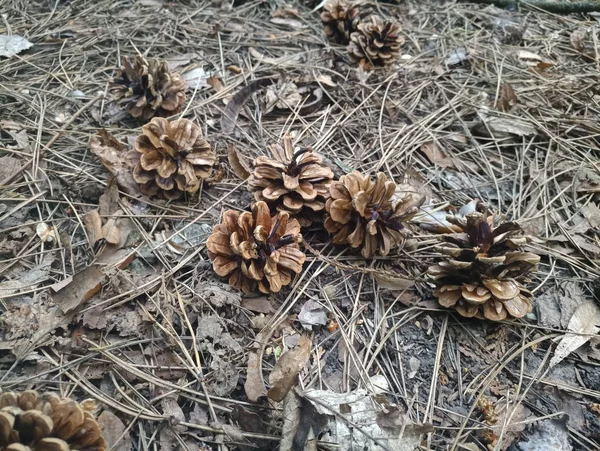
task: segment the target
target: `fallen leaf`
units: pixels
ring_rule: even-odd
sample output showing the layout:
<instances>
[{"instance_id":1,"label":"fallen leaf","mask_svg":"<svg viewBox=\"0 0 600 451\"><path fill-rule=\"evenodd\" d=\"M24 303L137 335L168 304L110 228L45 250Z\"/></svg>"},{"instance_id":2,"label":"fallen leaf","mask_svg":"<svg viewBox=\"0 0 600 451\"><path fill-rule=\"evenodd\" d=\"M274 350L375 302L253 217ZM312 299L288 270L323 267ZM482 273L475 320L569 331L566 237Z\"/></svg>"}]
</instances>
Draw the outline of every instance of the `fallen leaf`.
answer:
<instances>
[{"instance_id":1,"label":"fallen leaf","mask_svg":"<svg viewBox=\"0 0 600 451\"><path fill-rule=\"evenodd\" d=\"M317 446L318 438L323 430L328 426L328 415L318 413L310 401L297 394L295 390L291 390L286 396L283 403L283 416L284 420L279 448L280 451L317 451Z\"/></svg>"},{"instance_id":2,"label":"fallen leaf","mask_svg":"<svg viewBox=\"0 0 600 451\"><path fill-rule=\"evenodd\" d=\"M100 426L102 434L106 440L108 449L112 451L130 451L133 446L129 433L126 433L126 428L122 421L114 414L106 409L99 416L97 420Z\"/></svg>"},{"instance_id":3,"label":"fallen leaf","mask_svg":"<svg viewBox=\"0 0 600 451\"><path fill-rule=\"evenodd\" d=\"M278 58L271 58L264 55L251 46L248 50L252 57L256 59L260 62L271 65L280 66L295 66L301 59L301 53L295 53L290 55L286 55Z\"/></svg>"},{"instance_id":4,"label":"fallen leaf","mask_svg":"<svg viewBox=\"0 0 600 451\"><path fill-rule=\"evenodd\" d=\"M424 143L420 146L420 150L424 153L431 163L442 168L455 167L453 159L446 156L438 144L432 141Z\"/></svg>"},{"instance_id":5,"label":"fallen leaf","mask_svg":"<svg viewBox=\"0 0 600 451\"><path fill-rule=\"evenodd\" d=\"M228 144L228 160L230 165L234 172L240 179L245 180L251 175L252 171L249 164L240 155L236 148L235 144Z\"/></svg>"},{"instance_id":6,"label":"fallen leaf","mask_svg":"<svg viewBox=\"0 0 600 451\"><path fill-rule=\"evenodd\" d=\"M288 17L274 17L270 19L270 22L276 24L280 25L284 25L294 29L303 29L307 28L307 25L306 25L300 21L299 20Z\"/></svg>"},{"instance_id":7,"label":"fallen leaf","mask_svg":"<svg viewBox=\"0 0 600 451\"><path fill-rule=\"evenodd\" d=\"M42 242L49 242L49 243L53 242L58 241L58 236L56 231L54 227L49 225L44 222L40 222L36 227L36 232L38 236Z\"/></svg>"},{"instance_id":8,"label":"fallen leaf","mask_svg":"<svg viewBox=\"0 0 600 451\"><path fill-rule=\"evenodd\" d=\"M564 415L560 418L556 419L549 419L541 421L534 426L532 431L526 434L521 441L513 445L515 450L522 451L572 451L572 447L569 442L569 432L567 425L569 419L568 415Z\"/></svg>"},{"instance_id":9,"label":"fallen leaf","mask_svg":"<svg viewBox=\"0 0 600 451\"><path fill-rule=\"evenodd\" d=\"M587 30L584 28L580 28L573 31L570 36L570 41L573 48L579 52L583 52L585 48L585 44L584 44L587 33Z\"/></svg>"},{"instance_id":10,"label":"fallen leaf","mask_svg":"<svg viewBox=\"0 0 600 451\"><path fill-rule=\"evenodd\" d=\"M20 173L21 168L21 164L19 159L9 156L0 157L0 186L7 185L10 181L16 174Z\"/></svg>"},{"instance_id":11,"label":"fallen leaf","mask_svg":"<svg viewBox=\"0 0 600 451\"><path fill-rule=\"evenodd\" d=\"M102 221L98 209L94 209L84 215L83 220L84 226L89 240L89 244L93 246L96 242L103 238Z\"/></svg>"},{"instance_id":12,"label":"fallen leaf","mask_svg":"<svg viewBox=\"0 0 600 451\"><path fill-rule=\"evenodd\" d=\"M251 402L256 402L261 398L266 395L267 392L261 372L261 362L259 356L259 351L264 345L269 333L268 331L261 331L255 338L253 348L248 354L247 373L246 382L244 383L244 387L246 395Z\"/></svg>"},{"instance_id":13,"label":"fallen leaf","mask_svg":"<svg viewBox=\"0 0 600 451\"><path fill-rule=\"evenodd\" d=\"M190 89L194 90L203 87L207 86L207 82L210 76L210 73L207 73L201 66L200 68L196 68L181 74L182 78L186 81Z\"/></svg>"},{"instance_id":14,"label":"fallen leaf","mask_svg":"<svg viewBox=\"0 0 600 451\"><path fill-rule=\"evenodd\" d=\"M240 306L243 308L254 312L266 314L274 313L276 310L271 303L267 296L261 296L259 297L244 297L241 302Z\"/></svg>"},{"instance_id":15,"label":"fallen leaf","mask_svg":"<svg viewBox=\"0 0 600 451\"><path fill-rule=\"evenodd\" d=\"M232 98L227 105L227 106L221 117L220 123L222 132L226 134L230 134L234 131L240 111L252 94L273 83L273 79L268 78L253 81L247 86L238 91Z\"/></svg>"},{"instance_id":16,"label":"fallen leaf","mask_svg":"<svg viewBox=\"0 0 600 451\"><path fill-rule=\"evenodd\" d=\"M433 431L432 425L414 423L402 412L388 405L384 411L380 403L365 390L361 389L348 393L335 393L329 390L305 390L303 395L314 407L317 413L327 416L329 423L326 428L331 434L329 440L337 444L340 450L364 449L369 450L383 449L374 444L371 438L376 436L377 444L385 446L388 450L401 451L414 451L420 443L422 435ZM353 425L361 425L361 433L357 434Z\"/></svg>"},{"instance_id":17,"label":"fallen leaf","mask_svg":"<svg viewBox=\"0 0 600 451\"><path fill-rule=\"evenodd\" d=\"M207 84L213 88L217 93L223 90L224 86L220 78L216 76L212 75L207 80Z\"/></svg>"},{"instance_id":18,"label":"fallen leaf","mask_svg":"<svg viewBox=\"0 0 600 451\"><path fill-rule=\"evenodd\" d=\"M324 308L321 304L313 300L309 300L304 303L298 315L298 319L301 323L304 328L308 330L312 330L312 326L323 326L327 324L328 319L327 314Z\"/></svg>"},{"instance_id":19,"label":"fallen leaf","mask_svg":"<svg viewBox=\"0 0 600 451\"><path fill-rule=\"evenodd\" d=\"M507 82L503 82L500 87L499 95L496 106L500 111L507 112L511 110L517 103L517 98L515 93L511 85Z\"/></svg>"},{"instance_id":20,"label":"fallen leaf","mask_svg":"<svg viewBox=\"0 0 600 451\"><path fill-rule=\"evenodd\" d=\"M463 62L468 60L468 52L464 47L460 47L455 49L451 52L449 57L446 58L445 63L448 66L452 66L457 65Z\"/></svg>"},{"instance_id":21,"label":"fallen leaf","mask_svg":"<svg viewBox=\"0 0 600 451\"><path fill-rule=\"evenodd\" d=\"M111 244L119 244L121 240L121 235L115 219L113 218L109 218L102 228L102 235L105 240Z\"/></svg>"},{"instance_id":22,"label":"fallen leaf","mask_svg":"<svg viewBox=\"0 0 600 451\"><path fill-rule=\"evenodd\" d=\"M134 180L132 174L132 170L127 160L128 146L122 143L104 129L90 139L90 148L93 153L100 158L101 162L109 172L115 176L118 186L130 195L138 197L140 196L138 184Z\"/></svg>"},{"instance_id":23,"label":"fallen leaf","mask_svg":"<svg viewBox=\"0 0 600 451\"><path fill-rule=\"evenodd\" d=\"M0 35L0 57L5 57L9 58L20 53L21 52L32 47L34 45L26 39L20 36L16 35Z\"/></svg>"},{"instance_id":24,"label":"fallen leaf","mask_svg":"<svg viewBox=\"0 0 600 451\"><path fill-rule=\"evenodd\" d=\"M568 330L575 333L567 333L559 343L551 360L548 366L551 368L560 362L571 353L586 343L595 335L600 331L600 308L591 301L587 301L576 309L572 317L569 322Z\"/></svg>"},{"instance_id":25,"label":"fallen leaf","mask_svg":"<svg viewBox=\"0 0 600 451\"><path fill-rule=\"evenodd\" d=\"M53 300L59 307L63 313L67 313L73 310L88 300L101 289L107 278L105 271L113 269L123 269L129 265L136 257L136 253L128 250L119 250L114 246L106 246L103 252L98 257L96 262L73 276L73 281L53 295Z\"/></svg>"},{"instance_id":26,"label":"fallen leaf","mask_svg":"<svg viewBox=\"0 0 600 451\"><path fill-rule=\"evenodd\" d=\"M277 402L282 401L290 390L297 382L297 376L304 368L308 362L312 345L312 340L308 337L302 336L299 341L298 346L283 353L273 368L269 376L269 382L271 386L267 394L269 398Z\"/></svg>"}]
</instances>

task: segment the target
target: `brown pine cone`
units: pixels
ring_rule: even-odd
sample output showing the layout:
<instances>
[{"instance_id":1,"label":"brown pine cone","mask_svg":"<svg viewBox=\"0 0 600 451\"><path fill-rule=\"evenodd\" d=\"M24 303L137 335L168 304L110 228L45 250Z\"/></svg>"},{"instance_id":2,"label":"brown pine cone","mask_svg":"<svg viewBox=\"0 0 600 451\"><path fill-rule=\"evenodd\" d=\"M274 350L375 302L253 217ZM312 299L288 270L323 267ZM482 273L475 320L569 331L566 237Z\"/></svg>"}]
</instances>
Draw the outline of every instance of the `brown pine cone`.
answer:
<instances>
[{"instance_id":1,"label":"brown pine cone","mask_svg":"<svg viewBox=\"0 0 600 451\"><path fill-rule=\"evenodd\" d=\"M393 200L396 188L396 184L392 181L388 181L384 173L377 173L376 181L355 171L341 177L339 181L334 181L330 188L330 197L327 201L326 208L328 215L324 225L329 232L334 234L333 244L348 244L354 248L361 248L362 255L366 258L370 258L377 254L384 256L404 240L404 222L408 221L417 213L419 204L422 200L417 201L415 197L408 194L398 201Z\"/></svg>"},{"instance_id":2,"label":"brown pine cone","mask_svg":"<svg viewBox=\"0 0 600 451\"><path fill-rule=\"evenodd\" d=\"M283 139L283 146L279 144L270 145L269 150L273 157L259 156L254 163L254 173L248 180L250 190L254 192L254 196L257 201L264 201L271 207L272 211L285 211L296 217L302 226L310 225L315 220L324 212L325 200L334 174L331 169L321 164L323 159L320 155L309 148L301 148L295 151L293 147L291 137L286 134Z\"/></svg>"},{"instance_id":3,"label":"brown pine cone","mask_svg":"<svg viewBox=\"0 0 600 451\"><path fill-rule=\"evenodd\" d=\"M356 31L351 34L350 39L351 41L347 48L352 61L359 64L364 70L368 70L378 67L386 66L392 63L399 57L404 38L400 35L401 27L398 23L387 21L383 21L379 16L370 16L359 23Z\"/></svg>"},{"instance_id":4,"label":"brown pine cone","mask_svg":"<svg viewBox=\"0 0 600 451\"><path fill-rule=\"evenodd\" d=\"M207 241L207 248L216 274L222 277L227 277L230 285L247 293L259 291L266 294L278 292L292 281L292 273L300 274L306 256L299 248L302 238L298 221L290 218L288 212L280 212L271 218L267 203L259 201L252 206L252 213L227 210L223 216L223 223L216 225Z\"/></svg>"},{"instance_id":5,"label":"brown pine cone","mask_svg":"<svg viewBox=\"0 0 600 451\"><path fill-rule=\"evenodd\" d=\"M348 44L350 41L350 36L357 28L358 23L360 19L360 11L358 5L353 3L348 3L344 0L329 0L324 6L321 15L321 19L324 25L324 29L325 33L330 40L336 43L343 44Z\"/></svg>"},{"instance_id":6,"label":"brown pine cone","mask_svg":"<svg viewBox=\"0 0 600 451\"><path fill-rule=\"evenodd\" d=\"M148 120L154 116L166 116L176 113L182 108L186 98L185 92L186 84L180 75L169 70L166 61L155 59L147 60L139 55L135 57L133 65L128 57L123 57L120 77L115 77L111 83L111 90L118 104L124 106L133 117L140 117L144 120Z\"/></svg>"},{"instance_id":7,"label":"brown pine cone","mask_svg":"<svg viewBox=\"0 0 600 451\"><path fill-rule=\"evenodd\" d=\"M172 121L162 118L155 118L150 122L142 127L142 134L135 139L134 151L129 153L130 164L133 168L133 178L140 186L140 192L152 197L160 192L168 199L177 199L185 192L192 194L199 190L203 180L210 177L213 165L216 161L216 156L209 144L203 137L201 128L188 119L181 119Z\"/></svg>"},{"instance_id":8,"label":"brown pine cone","mask_svg":"<svg viewBox=\"0 0 600 451\"><path fill-rule=\"evenodd\" d=\"M445 243L437 248L441 253L450 257L427 270L436 287L434 294L442 306L454 308L461 316L483 318L498 321L508 318L520 318L532 311L532 293L525 288L526 276L535 269L540 260L539 255L522 251L522 247L530 239L515 222L503 222L501 217L491 215L487 212L473 211L463 216L447 216L447 221L459 227L461 232L448 234L443 236Z\"/></svg>"},{"instance_id":9,"label":"brown pine cone","mask_svg":"<svg viewBox=\"0 0 600 451\"><path fill-rule=\"evenodd\" d=\"M100 427L92 413L95 407L93 401L89 400L79 403L67 398L61 398L54 394L39 395L36 391L26 391L21 393L9 392L0 395L0 451L107 451L105 440L101 434Z\"/></svg>"}]
</instances>

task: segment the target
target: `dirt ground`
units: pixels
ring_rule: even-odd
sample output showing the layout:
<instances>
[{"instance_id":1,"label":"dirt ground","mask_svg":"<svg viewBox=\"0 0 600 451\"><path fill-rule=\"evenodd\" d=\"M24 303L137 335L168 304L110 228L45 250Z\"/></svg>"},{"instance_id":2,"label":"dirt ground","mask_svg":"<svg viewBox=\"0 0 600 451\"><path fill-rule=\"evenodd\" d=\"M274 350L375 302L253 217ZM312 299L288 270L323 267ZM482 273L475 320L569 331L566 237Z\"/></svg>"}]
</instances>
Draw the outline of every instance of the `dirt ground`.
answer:
<instances>
[{"instance_id":1,"label":"dirt ground","mask_svg":"<svg viewBox=\"0 0 600 451\"><path fill-rule=\"evenodd\" d=\"M77 399L94 398L114 450L276 449L287 426L282 404L262 397L255 403L249 393L261 388L282 353L300 347L301 334L312 338L309 361L300 373L298 388L344 393L363 389L401 413L403 424L432 425L417 443L422 450L505 450L532 434L540 419L565 421L572 450L600 450L600 340L596 321L585 327L579 324L600 316L593 283L600 274L599 201L600 73L597 15L552 15L532 9L509 11L492 6L436 1L362 4L364 8L401 23L406 41L399 61L389 69L363 73L350 63L345 47L327 42L315 4L270 1L216 2L142 0L52 1L0 0L0 34L24 36L34 46L0 62L0 390L51 390ZM312 247L303 271L291 286L272 296L243 296L213 274L204 244L225 209L247 209L253 197L228 164L228 147L233 146L249 162L286 133L323 154L338 176L356 169L368 174L383 171L400 185L415 187L427 197L424 209L464 204L477 197L518 222L534 239L529 249L543 257L530 285L535 295L535 311L519 321L497 323L464 318L437 305L424 272L433 262L435 237L415 227L405 249L372 261L334 245L318 226L303 234ZM188 100L181 116L199 123L217 153L224 179L204 186L199 196L167 202L121 192L89 143L102 128L129 145L143 124L126 115L111 100L108 84L124 57L139 54L164 59L188 81ZM255 80L269 78L273 84L252 94L233 124L222 119L232 95ZM119 227L118 245L90 238L85 218L93 211ZM382 267L408 275L416 284L403 291L386 290L371 276ZM321 436L320 449L342 449ZM562 340L564 360L551 363Z\"/></svg>"}]
</instances>

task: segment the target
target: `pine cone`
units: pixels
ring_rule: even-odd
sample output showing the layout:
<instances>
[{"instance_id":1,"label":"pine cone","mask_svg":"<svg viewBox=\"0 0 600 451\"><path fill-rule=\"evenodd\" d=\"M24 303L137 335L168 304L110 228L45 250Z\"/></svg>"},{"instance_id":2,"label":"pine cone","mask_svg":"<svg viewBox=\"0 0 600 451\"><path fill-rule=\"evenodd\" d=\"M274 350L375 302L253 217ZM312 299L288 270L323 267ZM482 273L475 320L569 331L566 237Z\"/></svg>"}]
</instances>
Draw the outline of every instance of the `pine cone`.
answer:
<instances>
[{"instance_id":1,"label":"pine cone","mask_svg":"<svg viewBox=\"0 0 600 451\"><path fill-rule=\"evenodd\" d=\"M412 195L408 194L399 200L393 201L396 185L393 181L388 181L384 173L378 173L375 181L355 171L341 177L339 181L334 181L330 188L330 197L327 201L326 208L328 215L324 225L329 232L334 234L333 244L348 244L354 248L361 248L362 255L366 258L372 257L377 253L384 256L404 240L403 222L410 220L418 211L418 203Z\"/></svg>"},{"instance_id":2,"label":"pine cone","mask_svg":"<svg viewBox=\"0 0 600 451\"><path fill-rule=\"evenodd\" d=\"M91 412L96 408L92 400L88 400L80 404L68 398L60 398L54 394L39 395L36 391L26 391L21 393L9 392L0 395L0 451L107 451L106 443L100 432L100 427Z\"/></svg>"},{"instance_id":3,"label":"pine cone","mask_svg":"<svg viewBox=\"0 0 600 451\"><path fill-rule=\"evenodd\" d=\"M148 120L154 116L167 116L178 112L182 107L186 99L185 91L186 83L178 73L171 73L166 62L156 59L147 60L139 55L135 57L133 66L127 56L122 59L123 68L119 77L114 78L111 84L111 90L118 104L126 107L132 117L140 117L144 120Z\"/></svg>"},{"instance_id":4,"label":"pine cone","mask_svg":"<svg viewBox=\"0 0 600 451\"><path fill-rule=\"evenodd\" d=\"M377 67L381 67L389 65L399 57L402 44L404 43L404 38L400 35L401 27L398 23L384 21L377 16L371 16L357 25L357 31L353 32L350 37L351 41L348 46L349 55L352 61L359 64L363 69L367 70Z\"/></svg>"},{"instance_id":5,"label":"pine cone","mask_svg":"<svg viewBox=\"0 0 600 451\"><path fill-rule=\"evenodd\" d=\"M321 15L321 19L324 25L324 30L328 38L332 41L341 44L348 44L350 41L350 36L357 28L358 23L360 19L359 14L360 14L359 7L353 3L348 3L344 0L330 0L325 4Z\"/></svg>"},{"instance_id":6,"label":"pine cone","mask_svg":"<svg viewBox=\"0 0 600 451\"><path fill-rule=\"evenodd\" d=\"M142 127L142 134L135 139L134 151L129 153L130 164L133 168L133 178L140 186L141 192L149 196L153 196L160 192L168 199L175 199L180 197L183 192L194 193L198 191L203 180L210 177L212 168L216 160L216 155L211 149L209 143L203 138L201 128L189 120L183 119L172 121L162 118L155 118L150 122Z\"/></svg>"},{"instance_id":7,"label":"pine cone","mask_svg":"<svg viewBox=\"0 0 600 451\"><path fill-rule=\"evenodd\" d=\"M328 194L329 187L333 178L333 173L331 169L321 165L322 157L309 148L302 148L294 152L290 135L285 135L283 139L283 146L279 144L270 145L269 149L273 157L259 156L254 163L254 173L248 180L250 190L254 192L254 196L257 201L265 201L273 210L284 211L297 218L302 226L310 225L312 221L318 219L319 213L323 213L325 206L325 198Z\"/></svg>"},{"instance_id":8,"label":"pine cone","mask_svg":"<svg viewBox=\"0 0 600 451\"><path fill-rule=\"evenodd\" d=\"M302 238L298 221L290 218L288 212L280 212L271 218L267 203L259 201L252 208L252 213L229 210L224 213L222 224L216 225L207 241L207 248L216 274L222 277L228 277L230 285L247 293L259 291L266 294L279 292L283 286L288 285L292 279L292 273L300 274L306 255L298 248Z\"/></svg>"},{"instance_id":9,"label":"pine cone","mask_svg":"<svg viewBox=\"0 0 600 451\"><path fill-rule=\"evenodd\" d=\"M532 293L525 288L526 275L535 269L540 260L539 256L529 252L522 252L521 248L530 238L524 235L519 225L513 222L502 222L502 218L490 215L486 212L474 211L463 216L448 216L447 221L461 228L462 232L444 235L444 244L437 247L440 252L451 257L449 259L431 267L428 271L436 286L434 293L442 307L454 307L461 316L483 318L498 321L508 318L520 318L532 311Z\"/></svg>"}]
</instances>

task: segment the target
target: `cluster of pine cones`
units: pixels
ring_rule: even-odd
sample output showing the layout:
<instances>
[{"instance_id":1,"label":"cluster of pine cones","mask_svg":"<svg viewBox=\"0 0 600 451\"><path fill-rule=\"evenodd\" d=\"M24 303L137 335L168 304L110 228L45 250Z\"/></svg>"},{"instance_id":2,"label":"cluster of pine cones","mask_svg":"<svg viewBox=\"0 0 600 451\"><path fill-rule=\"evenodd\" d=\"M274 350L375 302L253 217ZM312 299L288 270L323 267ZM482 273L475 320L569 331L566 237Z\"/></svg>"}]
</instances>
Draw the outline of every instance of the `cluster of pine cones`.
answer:
<instances>
[{"instance_id":1,"label":"cluster of pine cones","mask_svg":"<svg viewBox=\"0 0 600 451\"><path fill-rule=\"evenodd\" d=\"M322 227L331 234L333 244L347 246L360 252L363 257L385 256L404 242L410 221L415 218L423 199L414 193L398 192L397 185L380 172L373 178L355 171L336 180L333 171L325 164L322 156L307 147L294 147L291 136L285 135L282 142L268 146L270 156L259 156L254 162L253 172L246 182L256 201L249 212L226 211L206 243L215 273L243 292L277 293L302 271L306 256L302 249L301 227ZM522 250L528 239L517 224L493 214L477 202L473 202L435 222L423 220L421 227L443 233L437 251L446 257L429 267L428 273L440 305L454 309L463 316L500 320L522 317L532 310L532 294L525 286L527 274L534 270L539 261L539 256ZM180 111L185 101L185 83L179 74L170 72L166 63L137 56L133 62L125 57L120 75L112 81L111 88L118 103L124 106L132 116L151 121L144 126L128 156L133 178L143 194L150 196L160 195L169 200L197 193L205 181L215 180L214 168L217 158L199 126L188 119L169 120L163 117ZM365 69L388 65L397 58L403 41L399 24L384 21L376 16L361 13L358 6L341 0L329 0L321 15L327 36L333 41L347 44L352 59Z\"/></svg>"},{"instance_id":2,"label":"cluster of pine cones","mask_svg":"<svg viewBox=\"0 0 600 451\"><path fill-rule=\"evenodd\" d=\"M321 16L325 32L329 39L335 43L347 45L347 49L351 60L365 70L387 66L394 62L399 56L404 39L400 34L402 27L396 22L384 20L379 16L361 12L359 5L355 3L348 3L344 0L329 0L324 6Z\"/></svg>"}]
</instances>

